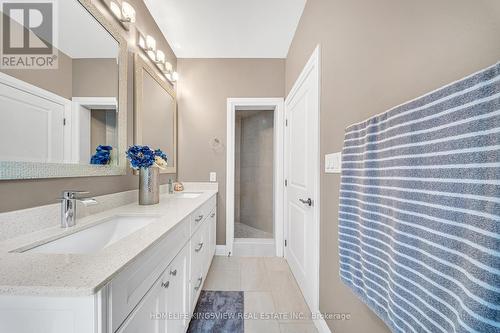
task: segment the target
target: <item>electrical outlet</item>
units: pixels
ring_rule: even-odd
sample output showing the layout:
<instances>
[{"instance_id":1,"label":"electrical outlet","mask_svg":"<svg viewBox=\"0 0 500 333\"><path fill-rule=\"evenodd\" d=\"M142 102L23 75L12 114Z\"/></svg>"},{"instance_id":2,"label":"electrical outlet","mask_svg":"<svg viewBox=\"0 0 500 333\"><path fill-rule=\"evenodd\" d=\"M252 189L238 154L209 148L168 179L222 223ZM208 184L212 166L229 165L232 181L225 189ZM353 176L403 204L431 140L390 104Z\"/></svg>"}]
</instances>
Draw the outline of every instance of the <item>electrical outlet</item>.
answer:
<instances>
[{"instance_id":1,"label":"electrical outlet","mask_svg":"<svg viewBox=\"0 0 500 333\"><path fill-rule=\"evenodd\" d=\"M210 182L216 182L217 180L217 176L216 172L210 172Z\"/></svg>"}]
</instances>

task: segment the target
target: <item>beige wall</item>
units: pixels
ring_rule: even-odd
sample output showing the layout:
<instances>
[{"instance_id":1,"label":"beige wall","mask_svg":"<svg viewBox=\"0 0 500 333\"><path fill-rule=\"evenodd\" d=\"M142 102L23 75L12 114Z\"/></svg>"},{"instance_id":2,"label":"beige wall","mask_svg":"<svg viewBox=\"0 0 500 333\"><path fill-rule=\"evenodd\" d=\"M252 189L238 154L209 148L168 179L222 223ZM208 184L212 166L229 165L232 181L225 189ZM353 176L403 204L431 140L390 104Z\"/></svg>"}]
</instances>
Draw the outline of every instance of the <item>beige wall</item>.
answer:
<instances>
[{"instance_id":1,"label":"beige wall","mask_svg":"<svg viewBox=\"0 0 500 333\"><path fill-rule=\"evenodd\" d=\"M134 189L138 188L138 179L129 172L127 176L93 177L29 180L12 181L4 180L0 181L0 212L8 211L32 207L57 202L61 191L67 189L88 190L93 195L101 195ZM153 36L157 41L157 46L164 51L168 60L176 68L177 60L172 50L150 14L142 0L128 0L137 11L137 21L127 33L111 16L100 0L93 0L94 4L102 11L106 18L114 23L129 43L128 72L127 78L128 82L128 124L127 128L128 136L128 144L133 144L133 52L137 52L136 39L137 29ZM162 175L162 183L167 183L168 175Z\"/></svg>"},{"instance_id":2,"label":"beige wall","mask_svg":"<svg viewBox=\"0 0 500 333\"><path fill-rule=\"evenodd\" d=\"M36 86L63 97L70 100L72 96L72 82L73 76L72 59L61 51L58 51L58 68L56 69L45 70L33 69L0 69L0 72L4 73L18 79Z\"/></svg>"},{"instance_id":3,"label":"beige wall","mask_svg":"<svg viewBox=\"0 0 500 333\"><path fill-rule=\"evenodd\" d=\"M399 0L353 0L349 1L333 0L308 0L286 61L286 86L288 92L316 45L321 43L322 70L321 87L321 154L340 151L342 147L344 127L359 121L493 64L500 59L500 2L496 0L440 0L403 1ZM339 278L337 225L339 182L339 176L321 174L321 229L320 308L322 312L351 313L352 319L348 321L327 322L333 332L388 332L386 326L341 283Z\"/></svg>"},{"instance_id":4,"label":"beige wall","mask_svg":"<svg viewBox=\"0 0 500 333\"><path fill-rule=\"evenodd\" d=\"M226 151L213 151L210 147L210 141L217 136L226 146L226 121L227 97L282 97L284 93L284 60L276 59L178 59L178 69L181 79L178 88L179 132L178 136L179 158L178 170L179 179L194 181L208 181L210 171L216 171L219 184L217 234L217 244L225 244L225 212L226 206L225 197L226 185L225 181L226 173Z\"/></svg>"},{"instance_id":5,"label":"beige wall","mask_svg":"<svg viewBox=\"0 0 500 333\"><path fill-rule=\"evenodd\" d=\"M92 58L90 59L73 59L72 64L73 73L72 86L72 97L118 97L118 65L116 59L102 59Z\"/></svg>"},{"instance_id":6,"label":"beige wall","mask_svg":"<svg viewBox=\"0 0 500 333\"><path fill-rule=\"evenodd\" d=\"M240 197L240 222L263 231L273 234L274 229L273 216L273 206L274 201L273 192L273 170L274 115L274 111L265 111L253 112L251 111L251 115L242 117L241 121L240 160L240 193L235 194ZM250 111L240 111L244 115Z\"/></svg>"}]
</instances>

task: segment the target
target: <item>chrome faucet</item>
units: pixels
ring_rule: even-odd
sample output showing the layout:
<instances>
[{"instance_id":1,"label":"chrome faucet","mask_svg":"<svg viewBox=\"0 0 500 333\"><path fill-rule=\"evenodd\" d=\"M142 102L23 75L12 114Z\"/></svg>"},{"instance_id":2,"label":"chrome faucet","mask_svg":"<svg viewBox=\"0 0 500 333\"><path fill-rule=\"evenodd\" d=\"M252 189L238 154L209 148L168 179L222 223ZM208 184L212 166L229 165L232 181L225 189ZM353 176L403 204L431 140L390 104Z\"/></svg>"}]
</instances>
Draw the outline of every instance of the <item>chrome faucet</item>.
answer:
<instances>
[{"instance_id":1,"label":"chrome faucet","mask_svg":"<svg viewBox=\"0 0 500 333\"><path fill-rule=\"evenodd\" d=\"M89 194L89 192L81 191L63 191L61 201L61 227L66 228L74 226L76 223L76 205L78 201L87 206L94 205L98 203L94 198L87 198L89 197L81 198L77 197L80 195L84 195Z\"/></svg>"}]
</instances>

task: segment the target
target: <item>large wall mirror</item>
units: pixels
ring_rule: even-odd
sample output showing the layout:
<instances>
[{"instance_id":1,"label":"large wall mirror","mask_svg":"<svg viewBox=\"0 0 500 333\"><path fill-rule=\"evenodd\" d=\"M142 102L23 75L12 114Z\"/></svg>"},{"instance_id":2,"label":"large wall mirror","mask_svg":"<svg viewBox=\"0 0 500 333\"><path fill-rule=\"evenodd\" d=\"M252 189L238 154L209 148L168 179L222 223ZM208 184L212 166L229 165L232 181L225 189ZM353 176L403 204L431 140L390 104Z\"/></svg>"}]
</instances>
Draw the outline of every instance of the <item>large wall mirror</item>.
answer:
<instances>
[{"instance_id":1,"label":"large wall mirror","mask_svg":"<svg viewBox=\"0 0 500 333\"><path fill-rule=\"evenodd\" d=\"M2 48L2 65L0 69L0 179L16 179L115 175L126 174L126 123L127 43L112 23L108 22L90 0L52 0L52 6L29 8L37 3L14 2L10 7L2 7L3 28L8 27L11 51ZM38 63L4 63L7 56L20 62L35 58ZM47 49L56 65L49 63L41 64L43 60L47 61ZM40 24L34 24L32 20L38 20Z\"/></svg>"},{"instance_id":2,"label":"large wall mirror","mask_svg":"<svg viewBox=\"0 0 500 333\"><path fill-rule=\"evenodd\" d=\"M134 140L136 144L146 145L153 149L160 149L166 153L168 157L168 168L162 171L162 173L176 173L177 129L177 111L176 96L174 91L168 82L151 68L141 56L137 54L135 58L135 99L134 122Z\"/></svg>"}]
</instances>

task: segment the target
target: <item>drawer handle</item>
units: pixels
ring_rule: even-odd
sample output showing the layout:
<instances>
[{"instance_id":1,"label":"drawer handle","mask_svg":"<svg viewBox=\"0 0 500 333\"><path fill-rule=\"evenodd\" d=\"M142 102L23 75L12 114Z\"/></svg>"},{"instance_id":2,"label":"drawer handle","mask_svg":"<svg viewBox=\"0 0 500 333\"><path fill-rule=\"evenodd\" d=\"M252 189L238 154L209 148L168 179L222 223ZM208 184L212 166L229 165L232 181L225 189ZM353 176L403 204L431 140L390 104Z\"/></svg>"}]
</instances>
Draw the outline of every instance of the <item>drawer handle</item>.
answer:
<instances>
[{"instance_id":1,"label":"drawer handle","mask_svg":"<svg viewBox=\"0 0 500 333\"><path fill-rule=\"evenodd\" d=\"M166 283L162 282L161 285L162 287L166 289L170 287L169 286L170 282L168 280Z\"/></svg>"},{"instance_id":2,"label":"drawer handle","mask_svg":"<svg viewBox=\"0 0 500 333\"><path fill-rule=\"evenodd\" d=\"M203 282L203 277L199 277L201 278L198 278L198 285L193 289L196 291L198 291L200 289Z\"/></svg>"},{"instance_id":3,"label":"drawer handle","mask_svg":"<svg viewBox=\"0 0 500 333\"><path fill-rule=\"evenodd\" d=\"M216 213L214 213L216 212L212 213L210 217L212 218L215 217Z\"/></svg>"},{"instance_id":4,"label":"drawer handle","mask_svg":"<svg viewBox=\"0 0 500 333\"><path fill-rule=\"evenodd\" d=\"M201 241L198 245L198 248L195 249L196 252L200 252L203 247L204 243L202 242Z\"/></svg>"},{"instance_id":5,"label":"drawer handle","mask_svg":"<svg viewBox=\"0 0 500 333\"><path fill-rule=\"evenodd\" d=\"M176 270L171 271L173 270L170 271L170 275L175 276L177 275L177 270L175 269Z\"/></svg>"},{"instance_id":6,"label":"drawer handle","mask_svg":"<svg viewBox=\"0 0 500 333\"><path fill-rule=\"evenodd\" d=\"M195 218L195 222L199 222L203 219L204 215L199 215L199 216L196 220Z\"/></svg>"}]
</instances>

